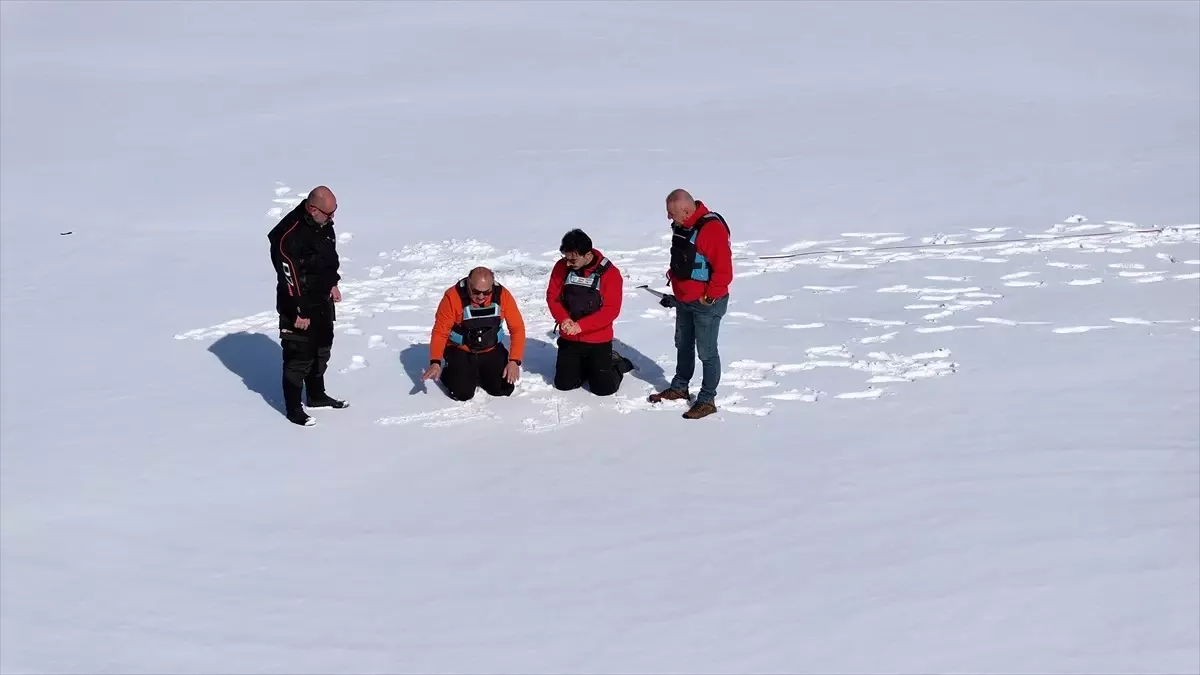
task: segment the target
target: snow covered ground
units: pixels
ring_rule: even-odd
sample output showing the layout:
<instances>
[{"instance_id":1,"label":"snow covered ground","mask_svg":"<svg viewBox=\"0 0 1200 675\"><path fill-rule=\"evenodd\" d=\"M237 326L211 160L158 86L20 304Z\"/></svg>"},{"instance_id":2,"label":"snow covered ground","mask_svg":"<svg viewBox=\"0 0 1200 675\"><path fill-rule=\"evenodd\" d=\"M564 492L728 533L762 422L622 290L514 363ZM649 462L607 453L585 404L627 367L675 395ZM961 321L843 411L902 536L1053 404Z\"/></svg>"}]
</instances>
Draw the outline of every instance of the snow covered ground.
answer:
<instances>
[{"instance_id":1,"label":"snow covered ground","mask_svg":"<svg viewBox=\"0 0 1200 675\"><path fill-rule=\"evenodd\" d=\"M2 3L0 26L0 672L1200 672L1200 89L1200 5L1193 3L315 3ZM328 387L353 407L316 411L318 426L302 429L283 420L266 230L308 189L324 182L338 194L344 295ZM677 406L644 403L673 374L672 316L636 285L659 287L667 260L666 192L684 186L730 220L738 265L722 342L721 413L685 422ZM627 292L617 338L637 368L612 399L555 391L545 283L562 232L579 225L622 268ZM532 343L515 397L457 404L420 380L435 303L446 287L481 263L522 300Z\"/></svg>"}]
</instances>

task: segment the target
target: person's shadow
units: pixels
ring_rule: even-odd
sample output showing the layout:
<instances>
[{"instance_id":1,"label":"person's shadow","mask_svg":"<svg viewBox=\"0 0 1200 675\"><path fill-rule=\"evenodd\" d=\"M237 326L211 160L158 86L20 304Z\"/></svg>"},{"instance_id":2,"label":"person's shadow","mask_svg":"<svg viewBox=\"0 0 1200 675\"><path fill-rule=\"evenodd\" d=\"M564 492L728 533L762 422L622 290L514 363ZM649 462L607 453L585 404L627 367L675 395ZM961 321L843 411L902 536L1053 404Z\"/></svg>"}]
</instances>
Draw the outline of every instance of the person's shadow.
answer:
<instances>
[{"instance_id":1,"label":"person's shadow","mask_svg":"<svg viewBox=\"0 0 1200 675\"><path fill-rule=\"evenodd\" d=\"M428 381L422 379L423 374L430 364L429 357L430 351L428 343L419 343L410 345L400 352L400 360L403 368L410 379L413 386L408 395L414 395L421 392L429 393L428 386L430 381L445 394L448 395L448 389L441 383L440 378Z\"/></svg>"},{"instance_id":2,"label":"person's shadow","mask_svg":"<svg viewBox=\"0 0 1200 675\"><path fill-rule=\"evenodd\" d=\"M613 348L633 364L634 369L626 375L645 382L651 385L655 391L661 391L667 388L669 384L665 371L658 363L618 338L613 340Z\"/></svg>"},{"instance_id":3,"label":"person's shadow","mask_svg":"<svg viewBox=\"0 0 1200 675\"><path fill-rule=\"evenodd\" d=\"M260 395L265 402L281 414L285 414L285 407L282 395L282 349L279 343L264 334L240 332L226 335L215 341L207 350L215 355L228 370L241 378L244 385L251 391Z\"/></svg>"}]
</instances>

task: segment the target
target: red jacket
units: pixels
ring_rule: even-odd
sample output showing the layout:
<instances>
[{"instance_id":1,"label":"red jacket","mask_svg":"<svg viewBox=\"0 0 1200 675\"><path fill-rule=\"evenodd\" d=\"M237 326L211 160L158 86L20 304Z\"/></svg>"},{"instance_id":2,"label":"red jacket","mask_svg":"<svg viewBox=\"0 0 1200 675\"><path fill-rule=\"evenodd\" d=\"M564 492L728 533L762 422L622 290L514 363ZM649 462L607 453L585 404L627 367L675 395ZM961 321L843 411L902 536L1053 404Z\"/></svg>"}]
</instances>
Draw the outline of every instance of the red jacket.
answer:
<instances>
[{"instance_id":1,"label":"red jacket","mask_svg":"<svg viewBox=\"0 0 1200 675\"><path fill-rule=\"evenodd\" d=\"M710 279L706 282L689 279L674 279L668 269L667 276L675 296L681 302L692 302L700 299L705 295L712 299L718 299L728 294L728 287L733 279L732 253L729 234L720 221L711 220L705 224L697 238L696 245L698 252L707 258L711 266ZM693 227L699 219L711 211L700 201L696 200L696 210L682 227L689 228Z\"/></svg>"},{"instance_id":2,"label":"red jacket","mask_svg":"<svg viewBox=\"0 0 1200 675\"><path fill-rule=\"evenodd\" d=\"M578 320L581 332L570 336L559 333L563 339L591 343L601 343L613 340L614 336L613 324L619 315L623 298L623 281L620 270L609 260L610 268L602 275L598 289L603 303L599 310ZM552 270L546 294L548 307L556 323L560 324L570 318L567 310L561 300L563 287L569 271L566 261L560 258ZM604 256L599 250L593 249L593 261L577 273L585 277L590 277Z\"/></svg>"}]
</instances>

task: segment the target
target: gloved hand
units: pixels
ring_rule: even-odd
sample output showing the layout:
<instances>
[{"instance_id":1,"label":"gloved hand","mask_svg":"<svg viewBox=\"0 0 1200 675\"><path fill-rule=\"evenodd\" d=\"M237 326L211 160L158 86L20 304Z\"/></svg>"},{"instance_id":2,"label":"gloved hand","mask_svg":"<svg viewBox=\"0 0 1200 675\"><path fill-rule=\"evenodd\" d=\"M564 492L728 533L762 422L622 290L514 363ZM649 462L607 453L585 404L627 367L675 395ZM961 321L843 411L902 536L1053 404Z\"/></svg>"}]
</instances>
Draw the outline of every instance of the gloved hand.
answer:
<instances>
[{"instance_id":1,"label":"gloved hand","mask_svg":"<svg viewBox=\"0 0 1200 675\"><path fill-rule=\"evenodd\" d=\"M659 300L659 304L664 307L667 308L675 307L677 303L676 298L672 295L665 295Z\"/></svg>"}]
</instances>

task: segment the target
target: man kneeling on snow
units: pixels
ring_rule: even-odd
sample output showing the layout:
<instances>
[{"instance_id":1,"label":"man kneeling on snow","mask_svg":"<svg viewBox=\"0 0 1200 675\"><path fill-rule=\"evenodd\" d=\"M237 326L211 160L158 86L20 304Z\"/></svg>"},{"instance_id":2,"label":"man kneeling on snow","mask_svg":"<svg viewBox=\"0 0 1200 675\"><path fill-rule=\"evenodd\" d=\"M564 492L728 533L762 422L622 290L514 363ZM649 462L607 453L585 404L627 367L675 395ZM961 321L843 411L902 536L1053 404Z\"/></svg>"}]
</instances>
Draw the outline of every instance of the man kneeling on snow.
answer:
<instances>
[{"instance_id":1,"label":"man kneeling on snow","mask_svg":"<svg viewBox=\"0 0 1200 675\"><path fill-rule=\"evenodd\" d=\"M618 390L624 374L632 369L632 363L613 349L614 330L613 325L620 312L623 294L623 281L620 271L599 251L592 248L592 240L582 231L574 228L563 237L560 248L561 258L552 270L546 297L550 312L557 323L560 332L554 384L559 391L579 388L586 380L593 395L609 396Z\"/></svg>"},{"instance_id":2,"label":"man kneeling on snow","mask_svg":"<svg viewBox=\"0 0 1200 675\"><path fill-rule=\"evenodd\" d=\"M430 344L430 364L423 374L424 381L440 377L453 399L464 401L472 399L478 386L492 396L510 396L519 377L526 337L523 318L511 293L496 282L490 269L479 267L446 291L437 309ZM511 352L501 341L504 334L503 326L507 326L511 335Z\"/></svg>"}]
</instances>

